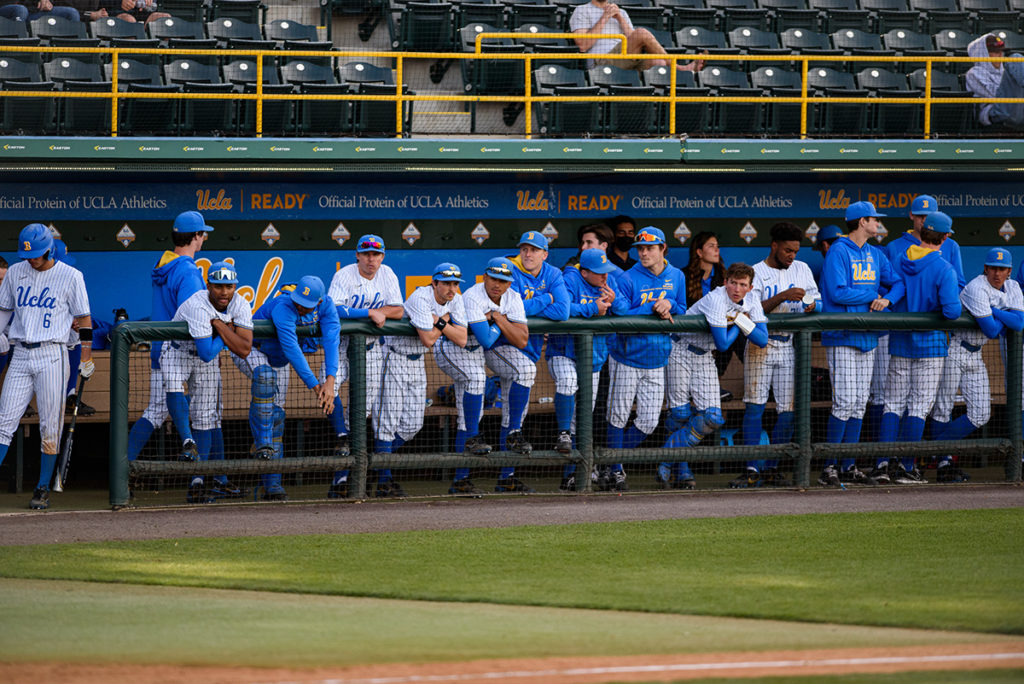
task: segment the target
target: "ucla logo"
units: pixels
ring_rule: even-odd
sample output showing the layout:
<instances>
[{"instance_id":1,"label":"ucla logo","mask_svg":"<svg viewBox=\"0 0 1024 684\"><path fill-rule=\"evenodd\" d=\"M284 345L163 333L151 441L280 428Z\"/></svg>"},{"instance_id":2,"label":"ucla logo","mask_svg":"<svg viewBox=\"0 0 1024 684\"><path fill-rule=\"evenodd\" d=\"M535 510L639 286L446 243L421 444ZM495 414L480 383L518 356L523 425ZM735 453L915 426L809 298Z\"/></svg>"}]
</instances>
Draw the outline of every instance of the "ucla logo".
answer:
<instances>
[{"instance_id":1,"label":"ucla logo","mask_svg":"<svg viewBox=\"0 0 1024 684\"><path fill-rule=\"evenodd\" d=\"M528 235L528 240L533 240L534 238L534 233L532 232L531 231Z\"/></svg>"},{"instance_id":2,"label":"ucla logo","mask_svg":"<svg viewBox=\"0 0 1024 684\"><path fill-rule=\"evenodd\" d=\"M23 246L23 251L31 251L32 249L31 243L28 241L24 241Z\"/></svg>"},{"instance_id":3,"label":"ucla logo","mask_svg":"<svg viewBox=\"0 0 1024 684\"><path fill-rule=\"evenodd\" d=\"M996 256L996 260L998 261L1002 261L1003 259L1003 253L1001 252L997 252Z\"/></svg>"},{"instance_id":4,"label":"ucla logo","mask_svg":"<svg viewBox=\"0 0 1024 684\"><path fill-rule=\"evenodd\" d=\"M872 282L876 280L877 275L876 273L870 264L866 265L859 263L853 263L853 277L854 281L868 282Z\"/></svg>"},{"instance_id":5,"label":"ucla logo","mask_svg":"<svg viewBox=\"0 0 1024 684\"><path fill-rule=\"evenodd\" d=\"M305 287L303 291L303 295L307 297L310 293L310 289L309 287Z\"/></svg>"},{"instance_id":6,"label":"ucla logo","mask_svg":"<svg viewBox=\"0 0 1024 684\"><path fill-rule=\"evenodd\" d=\"M38 295L33 295L31 286L25 287L18 286L17 306L22 307L27 307L49 309L56 309L56 298L49 295L49 288L45 287Z\"/></svg>"}]
</instances>

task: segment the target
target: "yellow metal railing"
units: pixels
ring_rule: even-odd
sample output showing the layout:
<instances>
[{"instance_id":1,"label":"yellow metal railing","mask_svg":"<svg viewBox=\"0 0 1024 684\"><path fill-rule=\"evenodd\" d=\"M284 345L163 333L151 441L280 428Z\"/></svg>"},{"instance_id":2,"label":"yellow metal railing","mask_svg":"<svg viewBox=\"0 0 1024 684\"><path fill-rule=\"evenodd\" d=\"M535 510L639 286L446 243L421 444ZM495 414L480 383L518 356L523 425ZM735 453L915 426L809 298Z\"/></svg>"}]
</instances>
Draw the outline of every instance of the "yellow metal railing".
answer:
<instances>
[{"instance_id":1,"label":"yellow metal railing","mask_svg":"<svg viewBox=\"0 0 1024 684\"><path fill-rule=\"evenodd\" d=\"M297 101L320 100L353 101L394 101L396 111L396 137L403 137L405 102L520 103L524 104L525 134L528 139L534 135L532 104L554 102L649 102L669 105L668 135L676 135L676 104L706 102L743 103L797 103L801 105L800 136L806 139L808 128L808 105L821 103L920 104L924 107L923 137L931 137L931 109L934 104L1024 103L1024 98L937 98L932 91L933 63L979 62L971 57L932 56L924 57L892 56L873 56L689 54L639 55L626 52L624 39L619 53L599 55L602 60L664 59L673 67L692 60L780 62L800 62L801 80L801 97L767 97L677 96L677 69L671 69L669 92L664 95L636 96L566 96L534 94L532 86L533 65L537 60L556 61L588 59L589 54L576 52L554 53L490 53L482 51L482 40L489 37L538 38L625 38L620 34L563 34L481 33L476 36L475 52L312 51L288 50L288 58L332 58L389 59L395 62L395 95L335 94L264 94L262 77L264 58L281 56L282 52L273 50L112 48L0 46L0 53L87 54L106 54L116 65L122 57L137 55L242 57L252 56L256 64L256 93L165 93L119 92L118 68L111 69L111 92L81 92L0 90L0 97L63 98L102 98L111 100L111 136L118 136L118 102L125 99L182 99L256 101L256 138L263 135L263 105L265 101ZM523 95L408 94L403 92L405 61L410 60L519 60L523 62L525 87ZM875 97L865 98L808 96L809 63L833 62L918 63L926 65L925 95L920 99ZM985 61L1024 62L1024 57L1004 57Z\"/></svg>"}]
</instances>

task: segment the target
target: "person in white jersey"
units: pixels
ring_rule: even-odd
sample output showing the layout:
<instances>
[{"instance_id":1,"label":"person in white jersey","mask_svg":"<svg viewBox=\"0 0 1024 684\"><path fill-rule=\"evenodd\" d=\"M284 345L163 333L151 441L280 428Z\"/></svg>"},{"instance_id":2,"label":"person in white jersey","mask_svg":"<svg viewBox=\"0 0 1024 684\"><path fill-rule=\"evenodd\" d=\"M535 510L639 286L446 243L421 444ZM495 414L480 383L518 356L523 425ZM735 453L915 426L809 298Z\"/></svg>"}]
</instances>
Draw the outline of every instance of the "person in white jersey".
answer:
<instances>
[{"instance_id":1,"label":"person in white jersey","mask_svg":"<svg viewBox=\"0 0 1024 684\"><path fill-rule=\"evenodd\" d=\"M40 475L29 508L40 510L48 509L50 485L60 447L69 363L66 342L73 323L77 323L83 349L79 372L83 378L91 377L95 368L91 358L92 328L88 296L81 271L53 259L53 236L46 226L33 222L19 233L18 254L23 261L11 266L0 288L0 331L11 324L8 337L12 347L13 356L0 397L0 464L6 455L15 430L34 394L40 419L41 461Z\"/></svg>"}]
</instances>

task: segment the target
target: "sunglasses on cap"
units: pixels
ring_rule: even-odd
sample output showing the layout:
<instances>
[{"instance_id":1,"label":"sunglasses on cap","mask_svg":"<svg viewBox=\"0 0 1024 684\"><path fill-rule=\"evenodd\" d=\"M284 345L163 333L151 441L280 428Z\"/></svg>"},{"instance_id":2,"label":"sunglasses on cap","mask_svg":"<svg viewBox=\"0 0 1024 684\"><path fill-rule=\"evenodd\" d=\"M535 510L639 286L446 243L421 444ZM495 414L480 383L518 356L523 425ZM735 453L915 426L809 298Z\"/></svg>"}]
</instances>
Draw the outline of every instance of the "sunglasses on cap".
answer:
<instances>
[{"instance_id":1,"label":"sunglasses on cap","mask_svg":"<svg viewBox=\"0 0 1024 684\"><path fill-rule=\"evenodd\" d=\"M444 277L448 277L461 278L461 271L456 270L452 269L445 269L434 274L435 278L439 276Z\"/></svg>"},{"instance_id":2,"label":"sunglasses on cap","mask_svg":"<svg viewBox=\"0 0 1024 684\"><path fill-rule=\"evenodd\" d=\"M511 276L512 272L510 268L506 265L503 264L498 266L490 266L485 269L485 273L492 275Z\"/></svg>"},{"instance_id":3,"label":"sunglasses on cap","mask_svg":"<svg viewBox=\"0 0 1024 684\"><path fill-rule=\"evenodd\" d=\"M659 240L658 236L648 232L641 232L636 236L635 240L638 242L658 242Z\"/></svg>"},{"instance_id":4,"label":"sunglasses on cap","mask_svg":"<svg viewBox=\"0 0 1024 684\"><path fill-rule=\"evenodd\" d=\"M379 241L375 240L367 240L362 242L358 244L358 249L367 249L378 250L383 251L384 247L383 243Z\"/></svg>"},{"instance_id":5,"label":"sunglasses on cap","mask_svg":"<svg viewBox=\"0 0 1024 684\"><path fill-rule=\"evenodd\" d=\"M222 268L208 274L208 280L212 282L217 283L224 281L236 280L237 276L235 272L226 268Z\"/></svg>"}]
</instances>

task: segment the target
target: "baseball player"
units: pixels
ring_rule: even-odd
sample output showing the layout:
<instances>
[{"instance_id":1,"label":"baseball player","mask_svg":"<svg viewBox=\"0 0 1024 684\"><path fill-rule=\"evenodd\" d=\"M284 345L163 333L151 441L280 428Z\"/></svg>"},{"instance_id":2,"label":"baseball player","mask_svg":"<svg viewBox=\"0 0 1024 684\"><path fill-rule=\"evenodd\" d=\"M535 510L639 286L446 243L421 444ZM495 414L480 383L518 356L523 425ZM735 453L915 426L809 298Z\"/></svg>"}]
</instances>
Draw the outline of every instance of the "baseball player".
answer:
<instances>
[{"instance_id":1,"label":"baseball player","mask_svg":"<svg viewBox=\"0 0 1024 684\"><path fill-rule=\"evenodd\" d=\"M540 358L544 335L530 335L527 345L521 349L500 340L484 354L488 367L501 378L502 394L502 424L499 443L507 450L528 454L532 452L532 446L522 434L522 424L527 411L530 391L536 377L536 363ZM537 230L523 233L518 245L520 253L509 260L514 264L512 286L522 297L526 315L546 318L557 321L567 320L569 315L569 294L560 271L546 262L549 253L547 238ZM501 471L496 491L524 491L522 483L514 478L514 467L504 467Z\"/></svg>"},{"instance_id":2,"label":"baseball player","mask_svg":"<svg viewBox=\"0 0 1024 684\"><path fill-rule=\"evenodd\" d=\"M926 418L934 405L947 353L947 336L942 330L925 331L895 331L890 334L890 361L886 387L886 401L880 429L880 442L900 441L917 442L923 438ZM926 216L920 230L921 244L909 247L896 262L896 269L902 274L907 295L893 306L895 312L941 312L946 319L953 320L961 316L962 308L954 269L940 254L941 246L952 230L952 219L943 212L933 212ZM904 484L914 484L926 482L915 466L913 457L902 458L896 472L895 481ZM880 473L888 471L888 460L880 457L875 468Z\"/></svg>"},{"instance_id":3,"label":"baseball player","mask_svg":"<svg viewBox=\"0 0 1024 684\"><path fill-rule=\"evenodd\" d=\"M30 508L40 510L48 509L50 485L59 451L64 412L65 390L69 368L66 341L73 322L78 323L83 349L79 373L87 379L95 372L91 356L92 331L88 297L82 274L78 270L53 260L53 236L45 225L34 223L21 230L18 239L18 256L24 260L11 266L0 287L0 331L10 326L9 339L14 351L0 397L0 464L5 457L15 430L34 394L36 398L41 439L41 466L39 479L30 502Z\"/></svg>"},{"instance_id":4,"label":"baseball player","mask_svg":"<svg viewBox=\"0 0 1024 684\"><path fill-rule=\"evenodd\" d=\"M608 259L606 249L596 247L582 250L578 265L565 267L563 275L570 297L570 317L591 318L613 314L621 315L628 308L625 300L619 297L612 274L619 269ZM546 356L548 366L555 383L555 413L559 434L554 450L569 454L573 448L576 423L576 396L578 385L574 341L570 335L549 335ZM600 372L608 357L611 335L597 335L593 337L592 388L592 411L596 403ZM628 490L625 473L620 463L611 467L599 484L602 489L624 491ZM567 464L563 471L563 479L560 488L567 491L575 488L575 464Z\"/></svg>"},{"instance_id":5,"label":"baseball player","mask_svg":"<svg viewBox=\"0 0 1024 684\"><path fill-rule=\"evenodd\" d=\"M988 251L985 259L983 273L970 281L960 294L961 303L978 323L980 330L956 330L951 334L949 349L931 416L933 420L932 435L935 440L963 440L988 421L991 415L991 400L988 371L982 356L982 349L987 339L996 339L1005 329L1024 330L1024 296L1018 283L1011 278L1012 258L1008 250L996 247ZM944 456L939 459L936 480L945 483L966 481L970 477L954 464L950 456ZM962 393L966 406L966 413L951 421L952 410L958 389Z\"/></svg>"},{"instance_id":6,"label":"baseball player","mask_svg":"<svg viewBox=\"0 0 1024 684\"><path fill-rule=\"evenodd\" d=\"M776 403L777 419L769 442L776 444L790 443L793 433L793 415L795 357L791 333L778 333L769 335L766 347L747 342L744 365L745 407L740 444L754 446L761 442L763 412L771 390ZM796 259L804 232L796 225L787 221L772 225L770 250L766 259L754 265L753 295L759 299L764 313L811 313L817 309L818 289L808 265ZM748 461L745 473L729 483L734 487L758 486L762 484L781 484L776 462Z\"/></svg>"},{"instance_id":7,"label":"baseball player","mask_svg":"<svg viewBox=\"0 0 1024 684\"><path fill-rule=\"evenodd\" d=\"M390 267L384 264L385 244L381 237L371 234L360 237L356 244L356 261L338 270L331 279L328 295L335 304L340 319L369 319L378 327L382 327L387 319L399 320L404 316L403 298L398 278ZM368 338L366 344L366 409L369 416L376 403L383 358L383 350L379 338ZM344 408L339 396L330 417L337 436L334 454L337 458L349 455L349 441ZM348 470L339 470L334 475L328 495L331 499L348 497ZM339 386L348 379L349 365L347 355L349 338L341 337L339 351Z\"/></svg>"},{"instance_id":8,"label":"baseball player","mask_svg":"<svg viewBox=\"0 0 1024 684\"><path fill-rule=\"evenodd\" d=\"M441 338L439 347L435 347L435 359L440 369L453 379L455 396L459 422L455 443L456 452L468 451L475 455L487 455L493 448L479 436L479 425L483 409L486 378L486 354L497 345L509 347L501 352L510 359L514 352L509 350L526 348L529 338L523 299L512 287L516 266L509 259L498 257L490 260L484 270L483 281L469 288L462 297L468 328L466 345L462 347L445 337ZM456 469L449 493L478 496L483 493L470 481L470 468L462 467ZM512 486L513 491L527 492L529 488L514 477L512 482L502 483L502 487Z\"/></svg>"},{"instance_id":9,"label":"baseball player","mask_svg":"<svg viewBox=\"0 0 1024 684\"><path fill-rule=\"evenodd\" d=\"M72 326L67 342L69 353L69 371L68 384L66 390L67 396L65 404L65 410L68 414L72 413L77 403L78 415L90 416L95 414L95 409L84 402L79 403L77 395L77 380L82 351L79 336L76 330ZM76 263L76 259L68 254L68 249L63 240L55 238L52 256L56 261L61 262L73 267ZM94 338L100 336L98 321L93 320ZM94 339L94 349L96 340Z\"/></svg>"},{"instance_id":10,"label":"baseball player","mask_svg":"<svg viewBox=\"0 0 1024 684\"><path fill-rule=\"evenodd\" d=\"M289 381L289 364L308 388L316 394L319 406L328 416L335 408L335 380L338 369L338 354L340 327L337 310L329 296L325 296L323 282L316 276L306 275L296 283L283 286L273 299L265 301L255 313L253 320L272 320L276 331L275 338L257 340L246 359L232 353L234 363L252 382L252 401L249 414L250 426L254 440L253 453L257 458L278 459L283 457L283 437L285 425L285 402ZM288 498L281 484L281 474L262 475L262 500L284 502ZM324 350L324 375L319 379L312 371L304 353L315 351L321 344ZM320 322L321 338L298 338L296 327Z\"/></svg>"},{"instance_id":11,"label":"baseball player","mask_svg":"<svg viewBox=\"0 0 1024 684\"><path fill-rule=\"evenodd\" d=\"M877 234L880 214L869 201L850 203L846 210L847 236L837 238L827 252L820 283L822 310L826 312L856 312L883 311L903 297L905 290L902 278L892 267L882 251L866 243ZM822 346L826 348L833 394L833 404L826 431L826 441L832 443L858 443L869 392L878 334L870 331L824 331L822 335ZM840 476L833 459L829 459L818 482L826 486L840 486ZM862 479L851 470L856 467L854 458L843 460L842 470L849 471L848 478Z\"/></svg>"},{"instance_id":12,"label":"baseball player","mask_svg":"<svg viewBox=\"0 0 1024 684\"><path fill-rule=\"evenodd\" d=\"M619 334L614 337L610 351L607 442L610 448L636 448L657 426L665 393L665 371L672 345L669 335L661 333L647 334ZM652 315L660 319L672 321L672 316L686 313L684 276L680 270L668 263L666 256L668 250L663 231L648 225L637 232L633 246L637 248L638 261L618 279L617 288L622 301L623 315ZM633 425L625 429L635 400L636 404L636 417Z\"/></svg>"},{"instance_id":13,"label":"baseball player","mask_svg":"<svg viewBox=\"0 0 1024 684\"><path fill-rule=\"evenodd\" d=\"M151 321L170 321L183 302L197 292L206 288L201 271L194 261L195 254L200 251L208 233L214 230L198 211L186 211L176 217L172 229L173 250L165 251L152 271L152 302ZM169 415L166 404L166 391L159 365L162 343L156 340L151 346L150 398L148 406L140 419L133 425L128 438L128 460L135 460L157 425L161 425ZM198 453L198 448L192 439L182 444L181 456L186 460L196 460Z\"/></svg>"},{"instance_id":14,"label":"baseball player","mask_svg":"<svg viewBox=\"0 0 1024 684\"><path fill-rule=\"evenodd\" d=\"M829 224L820 229L816 236L815 249L821 253L823 258L827 255L829 249L836 239L843 236L843 232L839 227L833 224ZM822 264L819 264L816 272L812 266L812 273L816 282L820 282Z\"/></svg>"},{"instance_id":15,"label":"baseball player","mask_svg":"<svg viewBox=\"0 0 1024 684\"><path fill-rule=\"evenodd\" d=\"M734 263L725 271L725 285L716 288L696 302L689 310L690 315L704 315L710 327L710 333L682 333L674 340L667 365L673 418L686 421L669 436L664 448L695 447L705 436L713 433L726 423L721 408L721 396L716 364L711 349L726 350L733 345L741 333L754 345L763 348L768 344L767 323L758 292L753 291L754 269L744 263ZM687 462L675 464L674 477L670 463L660 463L657 479L664 484L672 483L676 488L695 489L695 481ZM696 411L691 412L690 398Z\"/></svg>"},{"instance_id":16,"label":"baseball player","mask_svg":"<svg viewBox=\"0 0 1024 684\"><path fill-rule=\"evenodd\" d=\"M6 329L0 329L0 374L5 370L10 358L10 346ZM2 285L7 273L9 266L7 260L0 256L0 285Z\"/></svg>"},{"instance_id":17,"label":"baseball player","mask_svg":"<svg viewBox=\"0 0 1024 684\"><path fill-rule=\"evenodd\" d=\"M875 363L867 413L867 422L870 427L868 437L869 441L875 441L880 428L886 397L886 381L888 374L890 354L888 349L890 337L886 334L881 334L875 354ZM921 244L921 230L925 217L930 213L939 210L936 198L922 193L913 199L908 216L911 221L911 228L885 245L884 249L891 264L895 265L900 257L909 247ZM950 236L943 241L940 253L952 266L957 277L958 288L962 289L966 284L959 245Z\"/></svg>"},{"instance_id":18,"label":"baseball player","mask_svg":"<svg viewBox=\"0 0 1024 684\"><path fill-rule=\"evenodd\" d=\"M412 439L423 426L427 381L424 360L425 349L437 349L439 340L443 338L459 347L465 347L467 340L466 316L458 286L462 283L461 270L454 264L446 262L436 266L433 272L431 285L417 288L405 303L404 308L419 338L392 335L385 338L385 349L376 408L375 452L390 453ZM376 492L377 497L400 497L406 494L387 470L383 470Z\"/></svg>"},{"instance_id":19,"label":"baseball player","mask_svg":"<svg viewBox=\"0 0 1024 684\"><path fill-rule=\"evenodd\" d=\"M220 351L226 347L240 358L246 358L251 351L253 330L251 306L236 291L238 280L236 271L230 263L222 261L210 266L207 276L208 288L189 297L179 308L171 320L187 322L192 341L171 341L163 345L160 362L167 393L167 406L179 434L185 439L195 441L198 449L197 461L211 459L214 431L221 429L221 376L218 358ZM244 492L222 475L216 477L211 487L207 488L203 476L196 476L191 480L186 499L188 503L207 503L219 498L241 498ZM216 456L223 460L223 448ZM193 419L190 423L190 409Z\"/></svg>"}]
</instances>

